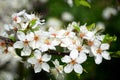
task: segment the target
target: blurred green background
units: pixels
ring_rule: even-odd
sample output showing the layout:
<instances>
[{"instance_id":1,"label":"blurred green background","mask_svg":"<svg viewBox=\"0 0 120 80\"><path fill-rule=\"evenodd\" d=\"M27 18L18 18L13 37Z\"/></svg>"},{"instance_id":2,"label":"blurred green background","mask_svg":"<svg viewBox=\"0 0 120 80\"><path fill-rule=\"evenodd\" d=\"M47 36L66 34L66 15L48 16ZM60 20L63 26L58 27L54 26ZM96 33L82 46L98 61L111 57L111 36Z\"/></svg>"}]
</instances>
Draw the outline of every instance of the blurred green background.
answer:
<instances>
[{"instance_id":1,"label":"blurred green background","mask_svg":"<svg viewBox=\"0 0 120 80\"><path fill-rule=\"evenodd\" d=\"M88 60L83 64L82 64L85 71L79 76L73 73L67 75L66 78L67 76L66 80L119 80L120 68L120 55L117 55L117 57L115 52L119 51L120 49L119 45L120 45L120 7L120 0L88 0L91 6L91 8L86 7L81 5L80 6L76 6L74 0L73 1L73 6L71 7L67 2L67 0L32 0L28 0L29 4L28 2L27 4L32 7L27 7L24 5L18 9L19 8L17 8L12 11L19 11L23 9L27 9L25 10L30 13L32 12L41 15L41 19L42 18L46 20L46 22L52 18L59 20L62 24L62 26L67 26L67 24L73 21L80 22L81 26L82 25L86 23L89 25L93 23L99 23L99 22L103 23L105 27L105 31L102 33L107 33L111 35L112 36L117 36L117 41L112 43L109 51L115 53L115 56L113 55L111 60L110 61L104 60L103 61L100 65L96 65L93 58L88 58ZM46 74L47 77L43 77L45 73L43 72L38 74L34 74L33 69L32 71L28 71L25 80L49 80L50 75ZM104 10L109 7L112 8L116 11L116 14L112 13L114 14L111 13L109 18L106 19L103 14ZM62 18L64 12L67 12L71 14L72 18L71 20L64 20L63 17ZM23 76L23 74L19 72L20 75ZM3 20L4 19L0 19L2 23ZM7 16L7 14L4 14L4 16ZM56 21L55 23L52 24L56 24ZM21 80L20 78L19 80ZM5 21L4 22L5 24ZM29 74L30 73L32 74Z\"/></svg>"}]
</instances>

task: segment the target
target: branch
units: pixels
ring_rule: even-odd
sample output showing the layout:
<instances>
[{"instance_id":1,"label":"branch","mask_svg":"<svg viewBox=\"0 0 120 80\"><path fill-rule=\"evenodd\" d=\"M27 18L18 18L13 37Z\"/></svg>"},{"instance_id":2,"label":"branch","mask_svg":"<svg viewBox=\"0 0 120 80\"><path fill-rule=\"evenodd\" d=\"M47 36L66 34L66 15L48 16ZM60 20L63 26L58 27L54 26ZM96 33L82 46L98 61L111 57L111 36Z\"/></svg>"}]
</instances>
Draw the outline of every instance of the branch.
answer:
<instances>
[{"instance_id":1,"label":"branch","mask_svg":"<svg viewBox=\"0 0 120 80\"><path fill-rule=\"evenodd\" d=\"M4 41L7 46L12 46L14 42L10 39L2 36L0 36L0 40Z\"/></svg>"},{"instance_id":2,"label":"branch","mask_svg":"<svg viewBox=\"0 0 120 80\"><path fill-rule=\"evenodd\" d=\"M49 51L44 52L52 55L58 55L62 56L69 55L70 52L58 52L53 50L49 50Z\"/></svg>"}]
</instances>

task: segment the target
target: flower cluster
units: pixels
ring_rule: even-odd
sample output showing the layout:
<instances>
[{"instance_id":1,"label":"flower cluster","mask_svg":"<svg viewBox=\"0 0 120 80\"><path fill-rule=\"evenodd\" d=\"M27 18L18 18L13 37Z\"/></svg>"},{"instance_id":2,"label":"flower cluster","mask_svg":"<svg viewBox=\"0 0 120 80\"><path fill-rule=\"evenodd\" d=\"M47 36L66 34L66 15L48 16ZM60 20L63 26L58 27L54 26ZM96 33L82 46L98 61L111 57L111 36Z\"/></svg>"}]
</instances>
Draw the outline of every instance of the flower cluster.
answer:
<instances>
[{"instance_id":1,"label":"flower cluster","mask_svg":"<svg viewBox=\"0 0 120 80\"><path fill-rule=\"evenodd\" d=\"M73 71L73 70L77 73L81 74L83 71L82 63L84 63L87 59L88 55L90 57L94 57L95 61L96 64L100 64L102 62L102 58L107 59L105 60L110 60L110 56L108 50L110 46L108 43L104 42L105 35L101 35L101 34L99 31L102 29L99 27L95 27L87 26L86 24L82 25L79 25L79 23L73 22L70 24L69 24L67 28L61 29L59 30L52 27L47 28L49 29L43 30L42 27L43 23L44 25L44 20L39 19L35 14L29 14L24 10L18 13L14 13L12 16L12 24L6 25L5 26L6 31L9 32L8 39L9 37L11 41L7 42L8 40L0 42L0 53L3 54L8 54L8 53L12 54L12 52L8 50L11 49L16 50L16 54L17 54L22 58L26 58L25 60L34 67L35 74L36 73L41 72L41 70L43 70L47 72L52 72L50 71L54 68L49 65L51 61L54 66L55 66L54 69L56 72L60 74L65 73L69 73ZM61 62L65 65L60 65L61 63ZM57 57L53 56L55 55L59 56Z\"/></svg>"}]
</instances>

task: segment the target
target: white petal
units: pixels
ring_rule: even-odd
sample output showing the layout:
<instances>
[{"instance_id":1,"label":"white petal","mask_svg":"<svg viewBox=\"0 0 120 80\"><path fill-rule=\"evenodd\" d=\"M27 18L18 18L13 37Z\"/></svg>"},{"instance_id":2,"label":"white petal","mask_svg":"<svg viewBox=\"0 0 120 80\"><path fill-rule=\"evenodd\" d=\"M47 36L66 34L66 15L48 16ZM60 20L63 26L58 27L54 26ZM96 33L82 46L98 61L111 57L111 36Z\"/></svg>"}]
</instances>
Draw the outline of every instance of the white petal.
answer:
<instances>
[{"instance_id":1,"label":"white petal","mask_svg":"<svg viewBox=\"0 0 120 80\"><path fill-rule=\"evenodd\" d=\"M23 32L19 31L17 33L17 38L18 36L19 40L24 41L25 39L25 34Z\"/></svg>"},{"instance_id":2,"label":"white petal","mask_svg":"<svg viewBox=\"0 0 120 80\"><path fill-rule=\"evenodd\" d=\"M20 23L21 22L21 18L19 17L17 17L17 23Z\"/></svg>"},{"instance_id":3,"label":"white petal","mask_svg":"<svg viewBox=\"0 0 120 80\"><path fill-rule=\"evenodd\" d=\"M30 41L34 39L34 35L31 31L30 33L26 35L27 40Z\"/></svg>"},{"instance_id":4,"label":"white petal","mask_svg":"<svg viewBox=\"0 0 120 80\"><path fill-rule=\"evenodd\" d=\"M102 43L98 40L94 40L94 45L95 47L99 47L101 44Z\"/></svg>"},{"instance_id":5,"label":"white petal","mask_svg":"<svg viewBox=\"0 0 120 80\"><path fill-rule=\"evenodd\" d=\"M70 52L70 56L72 59L76 59L78 56L78 51L75 49Z\"/></svg>"},{"instance_id":6,"label":"white petal","mask_svg":"<svg viewBox=\"0 0 120 80\"><path fill-rule=\"evenodd\" d=\"M84 25L80 27L80 31L85 33L88 32L87 27L86 29L86 25Z\"/></svg>"},{"instance_id":7,"label":"white petal","mask_svg":"<svg viewBox=\"0 0 120 80\"><path fill-rule=\"evenodd\" d=\"M44 52L48 50L48 46L44 44L40 47L40 49L43 53Z\"/></svg>"},{"instance_id":8,"label":"white petal","mask_svg":"<svg viewBox=\"0 0 120 80\"><path fill-rule=\"evenodd\" d=\"M110 45L107 43L101 44L101 47L99 47L103 50L105 50L109 49Z\"/></svg>"},{"instance_id":9,"label":"white petal","mask_svg":"<svg viewBox=\"0 0 120 80\"><path fill-rule=\"evenodd\" d=\"M43 67L39 64L35 64L34 69L35 73L41 72L42 68Z\"/></svg>"},{"instance_id":10,"label":"white petal","mask_svg":"<svg viewBox=\"0 0 120 80\"><path fill-rule=\"evenodd\" d=\"M22 51L21 52L21 56L29 56L31 53L31 49L28 47L24 47Z\"/></svg>"},{"instance_id":11,"label":"white petal","mask_svg":"<svg viewBox=\"0 0 120 80\"><path fill-rule=\"evenodd\" d=\"M95 56L95 62L96 64L100 64L102 61L102 57L99 53L99 55Z\"/></svg>"},{"instance_id":12,"label":"white petal","mask_svg":"<svg viewBox=\"0 0 120 80\"><path fill-rule=\"evenodd\" d=\"M55 46L59 44L60 42L61 41L54 40L54 42L53 40L51 44Z\"/></svg>"},{"instance_id":13,"label":"white petal","mask_svg":"<svg viewBox=\"0 0 120 80\"><path fill-rule=\"evenodd\" d=\"M56 67L60 65L58 60L56 58L54 62L53 60L53 63L55 66Z\"/></svg>"},{"instance_id":14,"label":"white petal","mask_svg":"<svg viewBox=\"0 0 120 80\"><path fill-rule=\"evenodd\" d=\"M76 59L77 63L84 63L82 62L86 61L87 57L85 53L80 53L78 58Z\"/></svg>"},{"instance_id":15,"label":"white petal","mask_svg":"<svg viewBox=\"0 0 120 80\"><path fill-rule=\"evenodd\" d=\"M65 57L61 58L61 61L67 63L71 62L71 60L70 56L66 56L68 55L64 56Z\"/></svg>"},{"instance_id":16,"label":"white petal","mask_svg":"<svg viewBox=\"0 0 120 80\"><path fill-rule=\"evenodd\" d=\"M107 51L103 51L101 55L102 55L104 59L109 60L111 59L110 55Z\"/></svg>"},{"instance_id":17,"label":"white petal","mask_svg":"<svg viewBox=\"0 0 120 80\"><path fill-rule=\"evenodd\" d=\"M90 46L92 54L95 56L97 55L97 51L96 53L97 47L93 46L91 48Z\"/></svg>"},{"instance_id":18,"label":"white petal","mask_svg":"<svg viewBox=\"0 0 120 80\"><path fill-rule=\"evenodd\" d=\"M81 65L79 64L75 64L74 67L74 71L77 73L81 74L83 71L83 69Z\"/></svg>"},{"instance_id":19,"label":"white petal","mask_svg":"<svg viewBox=\"0 0 120 80\"><path fill-rule=\"evenodd\" d=\"M18 16L22 15L27 11L23 10L18 13L17 14Z\"/></svg>"},{"instance_id":20,"label":"white petal","mask_svg":"<svg viewBox=\"0 0 120 80\"><path fill-rule=\"evenodd\" d=\"M72 72L73 68L73 65L69 64L67 64L64 68L64 72L67 73L68 73Z\"/></svg>"},{"instance_id":21,"label":"white petal","mask_svg":"<svg viewBox=\"0 0 120 80\"><path fill-rule=\"evenodd\" d=\"M54 50L56 50L55 46L51 45L50 44L49 49Z\"/></svg>"},{"instance_id":22,"label":"white petal","mask_svg":"<svg viewBox=\"0 0 120 80\"><path fill-rule=\"evenodd\" d=\"M42 57L42 60L46 62L50 60L51 59L51 55L44 54Z\"/></svg>"},{"instance_id":23,"label":"white petal","mask_svg":"<svg viewBox=\"0 0 120 80\"><path fill-rule=\"evenodd\" d=\"M42 63L42 69L48 72L49 72L50 67L49 66L47 63Z\"/></svg>"},{"instance_id":24,"label":"white petal","mask_svg":"<svg viewBox=\"0 0 120 80\"><path fill-rule=\"evenodd\" d=\"M37 60L33 57L31 58L30 58L26 61L32 64L36 64L37 62Z\"/></svg>"},{"instance_id":25,"label":"white petal","mask_svg":"<svg viewBox=\"0 0 120 80\"><path fill-rule=\"evenodd\" d=\"M41 57L41 52L39 50L35 50L34 52L34 56L38 59L42 58Z\"/></svg>"},{"instance_id":26,"label":"white petal","mask_svg":"<svg viewBox=\"0 0 120 80\"><path fill-rule=\"evenodd\" d=\"M13 47L16 48L21 48L19 49L23 48L24 45L22 41L18 41L14 43Z\"/></svg>"}]
</instances>

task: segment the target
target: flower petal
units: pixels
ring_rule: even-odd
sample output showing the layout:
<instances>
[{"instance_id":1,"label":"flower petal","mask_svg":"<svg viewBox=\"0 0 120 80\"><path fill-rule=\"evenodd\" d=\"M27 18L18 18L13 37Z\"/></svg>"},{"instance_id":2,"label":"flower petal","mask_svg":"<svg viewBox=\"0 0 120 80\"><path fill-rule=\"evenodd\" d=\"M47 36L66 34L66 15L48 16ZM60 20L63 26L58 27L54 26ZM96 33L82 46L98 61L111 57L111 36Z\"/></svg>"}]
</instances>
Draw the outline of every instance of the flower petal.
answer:
<instances>
[{"instance_id":1,"label":"flower petal","mask_svg":"<svg viewBox=\"0 0 120 80\"><path fill-rule=\"evenodd\" d=\"M42 63L42 69L48 72L49 72L50 67L49 66L47 63Z\"/></svg>"},{"instance_id":2,"label":"flower petal","mask_svg":"<svg viewBox=\"0 0 120 80\"><path fill-rule=\"evenodd\" d=\"M104 59L108 60L112 59L111 58L108 52L107 51L103 51L101 55L102 55Z\"/></svg>"},{"instance_id":3,"label":"flower petal","mask_svg":"<svg viewBox=\"0 0 120 80\"><path fill-rule=\"evenodd\" d=\"M94 41L94 45L95 47L99 47L101 44L101 42L100 41L95 39Z\"/></svg>"},{"instance_id":4,"label":"flower petal","mask_svg":"<svg viewBox=\"0 0 120 80\"><path fill-rule=\"evenodd\" d=\"M97 47L93 46L89 47L91 48L91 52L95 57L97 55L97 51L96 53Z\"/></svg>"},{"instance_id":5,"label":"flower petal","mask_svg":"<svg viewBox=\"0 0 120 80\"><path fill-rule=\"evenodd\" d=\"M23 48L23 44L24 45L22 41L18 41L14 43L13 47L15 48L19 48L19 49Z\"/></svg>"},{"instance_id":6,"label":"flower petal","mask_svg":"<svg viewBox=\"0 0 120 80\"><path fill-rule=\"evenodd\" d=\"M31 58L30 58L26 61L32 64L36 64L37 62L37 60L33 57Z\"/></svg>"},{"instance_id":7,"label":"flower petal","mask_svg":"<svg viewBox=\"0 0 120 80\"><path fill-rule=\"evenodd\" d=\"M103 50L105 50L109 49L110 45L107 43L101 44L101 47L99 47Z\"/></svg>"},{"instance_id":8,"label":"flower petal","mask_svg":"<svg viewBox=\"0 0 120 80\"><path fill-rule=\"evenodd\" d=\"M67 64L64 68L64 72L67 73L68 73L72 72L73 68L73 65L71 64Z\"/></svg>"},{"instance_id":9,"label":"flower petal","mask_svg":"<svg viewBox=\"0 0 120 80\"><path fill-rule=\"evenodd\" d=\"M96 64L100 64L102 61L102 57L99 53L99 55L95 56L95 62Z\"/></svg>"},{"instance_id":10,"label":"flower petal","mask_svg":"<svg viewBox=\"0 0 120 80\"><path fill-rule=\"evenodd\" d=\"M43 53L44 52L48 50L48 46L44 44L40 47L40 49Z\"/></svg>"},{"instance_id":11,"label":"flower petal","mask_svg":"<svg viewBox=\"0 0 120 80\"><path fill-rule=\"evenodd\" d=\"M78 56L78 51L75 49L70 52L70 56L72 59L76 59Z\"/></svg>"},{"instance_id":12,"label":"flower petal","mask_svg":"<svg viewBox=\"0 0 120 80\"><path fill-rule=\"evenodd\" d=\"M81 65L77 64L75 64L74 67L74 71L77 73L81 74L83 71L83 69Z\"/></svg>"},{"instance_id":13,"label":"flower petal","mask_svg":"<svg viewBox=\"0 0 120 80\"><path fill-rule=\"evenodd\" d=\"M21 52L21 56L29 56L31 53L31 49L28 47L24 47L22 51Z\"/></svg>"},{"instance_id":14,"label":"flower petal","mask_svg":"<svg viewBox=\"0 0 120 80\"><path fill-rule=\"evenodd\" d=\"M42 60L46 62L47 62L51 59L51 55L44 54L42 57Z\"/></svg>"},{"instance_id":15,"label":"flower petal","mask_svg":"<svg viewBox=\"0 0 120 80\"><path fill-rule=\"evenodd\" d=\"M80 53L78 58L76 59L77 63L84 63L82 62L86 61L87 57L85 53Z\"/></svg>"},{"instance_id":16,"label":"flower petal","mask_svg":"<svg viewBox=\"0 0 120 80\"><path fill-rule=\"evenodd\" d=\"M31 31L30 33L26 35L26 37L28 41L32 41L34 39L34 35Z\"/></svg>"},{"instance_id":17,"label":"flower petal","mask_svg":"<svg viewBox=\"0 0 120 80\"><path fill-rule=\"evenodd\" d=\"M35 50L34 53L34 57L35 55L36 59L40 59L41 57L41 52L39 50Z\"/></svg>"},{"instance_id":18,"label":"flower petal","mask_svg":"<svg viewBox=\"0 0 120 80\"><path fill-rule=\"evenodd\" d=\"M41 72L42 68L43 67L39 64L35 64L34 69L35 73Z\"/></svg>"},{"instance_id":19,"label":"flower petal","mask_svg":"<svg viewBox=\"0 0 120 80\"><path fill-rule=\"evenodd\" d=\"M23 32L19 31L18 30L17 35L18 39L22 41L26 40L25 39L25 34Z\"/></svg>"},{"instance_id":20,"label":"flower petal","mask_svg":"<svg viewBox=\"0 0 120 80\"><path fill-rule=\"evenodd\" d=\"M66 56L68 55L64 56L65 57L61 58L61 61L67 63L71 62L71 60L70 56Z\"/></svg>"}]
</instances>

